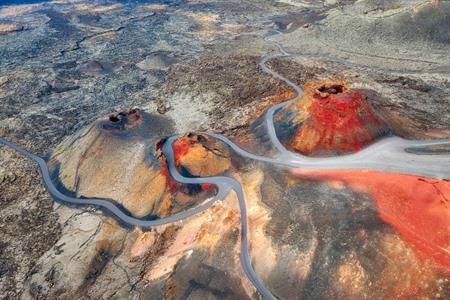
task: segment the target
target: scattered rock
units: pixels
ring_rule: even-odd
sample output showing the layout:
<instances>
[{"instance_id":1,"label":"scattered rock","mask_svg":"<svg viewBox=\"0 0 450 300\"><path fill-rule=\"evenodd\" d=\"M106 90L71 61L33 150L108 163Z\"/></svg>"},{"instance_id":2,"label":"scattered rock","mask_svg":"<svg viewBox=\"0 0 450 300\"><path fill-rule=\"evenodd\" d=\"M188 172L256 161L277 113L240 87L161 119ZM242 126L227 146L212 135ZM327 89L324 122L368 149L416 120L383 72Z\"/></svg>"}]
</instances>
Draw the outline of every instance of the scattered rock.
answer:
<instances>
[{"instance_id":1,"label":"scattered rock","mask_svg":"<svg viewBox=\"0 0 450 300\"><path fill-rule=\"evenodd\" d=\"M157 70L166 70L170 67L169 66L177 62L178 61L167 54L168 53L162 52L155 52L157 53L153 53L148 56L143 60L136 64L137 67L141 69L146 71Z\"/></svg>"},{"instance_id":2,"label":"scattered rock","mask_svg":"<svg viewBox=\"0 0 450 300\"><path fill-rule=\"evenodd\" d=\"M157 102L157 109L158 113L163 114L165 114L170 108L171 107L167 105L166 101L165 101L161 99L160 98Z\"/></svg>"},{"instance_id":3,"label":"scattered rock","mask_svg":"<svg viewBox=\"0 0 450 300\"><path fill-rule=\"evenodd\" d=\"M101 63L97 61L93 60L90 60L83 63L78 67L78 71L87 75L92 75L90 76L98 75L102 74L102 73L104 69Z\"/></svg>"}]
</instances>

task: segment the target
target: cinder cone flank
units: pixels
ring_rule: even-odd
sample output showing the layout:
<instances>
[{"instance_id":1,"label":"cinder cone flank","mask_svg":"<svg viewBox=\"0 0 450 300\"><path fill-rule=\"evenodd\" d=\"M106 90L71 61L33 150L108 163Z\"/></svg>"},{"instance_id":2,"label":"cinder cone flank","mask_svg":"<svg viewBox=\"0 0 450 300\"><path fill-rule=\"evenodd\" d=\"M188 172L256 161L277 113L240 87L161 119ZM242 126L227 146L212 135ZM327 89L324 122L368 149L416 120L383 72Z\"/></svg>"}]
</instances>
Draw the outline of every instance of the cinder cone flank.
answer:
<instances>
[{"instance_id":1,"label":"cinder cone flank","mask_svg":"<svg viewBox=\"0 0 450 300\"><path fill-rule=\"evenodd\" d=\"M355 152L387 133L389 129L385 122L376 113L370 105L371 99L362 91L349 89L343 81L334 80L308 82L304 87L304 94L298 101L290 105L286 109L297 111L298 115L294 120L295 125L298 126L290 140L288 146L294 150L307 155L329 155Z\"/></svg>"}]
</instances>

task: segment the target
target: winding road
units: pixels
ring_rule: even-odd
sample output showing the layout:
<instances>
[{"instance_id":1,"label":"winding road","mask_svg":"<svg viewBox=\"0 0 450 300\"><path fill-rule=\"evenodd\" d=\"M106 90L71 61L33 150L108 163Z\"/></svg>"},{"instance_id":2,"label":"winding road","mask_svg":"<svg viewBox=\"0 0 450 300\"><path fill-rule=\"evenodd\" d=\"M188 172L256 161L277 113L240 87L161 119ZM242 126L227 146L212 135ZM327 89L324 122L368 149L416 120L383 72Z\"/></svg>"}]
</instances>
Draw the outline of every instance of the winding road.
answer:
<instances>
[{"instance_id":1,"label":"winding road","mask_svg":"<svg viewBox=\"0 0 450 300\"><path fill-rule=\"evenodd\" d=\"M281 108L297 99L302 93L302 89L290 80L267 67L266 62L275 57L290 56L281 46L277 45L279 51L264 56L259 65L263 71L282 81L295 90L296 96L269 109L265 114L264 120L267 133L278 154L273 157L266 157L253 154L242 149L224 136L211 132L207 134L225 143L239 155L255 160L290 168L329 169L373 169L390 172L404 173L443 179L450 179L450 154L446 153L439 155L431 154L426 151L407 151L411 149L420 149L424 147L450 145L450 139L432 140L406 140L395 136L386 138L356 153L335 157L317 158L309 157L288 151L277 138L273 117ZM88 205L102 208L125 224L145 228L149 228L179 221L197 214L211 207L215 202L224 198L232 191L236 194L239 203L241 222L241 240L240 257L243 270L248 278L265 299L276 299L255 273L251 264L248 246L248 233L246 204L241 184L235 179L224 176L218 176L202 178L190 178L182 176L178 171L175 165L172 144L180 135L175 135L166 140L163 146L163 152L167 159L169 170L173 179L186 184L197 184L208 183L216 185L218 190L217 195L200 206L172 215L166 218L154 220L144 220L130 216L114 203L105 199L83 198L83 199L66 196L57 189L53 183L45 160L25 150L12 142L0 137L0 143L13 149L37 163L45 186L47 190L55 200L68 204L83 205Z\"/></svg>"}]
</instances>

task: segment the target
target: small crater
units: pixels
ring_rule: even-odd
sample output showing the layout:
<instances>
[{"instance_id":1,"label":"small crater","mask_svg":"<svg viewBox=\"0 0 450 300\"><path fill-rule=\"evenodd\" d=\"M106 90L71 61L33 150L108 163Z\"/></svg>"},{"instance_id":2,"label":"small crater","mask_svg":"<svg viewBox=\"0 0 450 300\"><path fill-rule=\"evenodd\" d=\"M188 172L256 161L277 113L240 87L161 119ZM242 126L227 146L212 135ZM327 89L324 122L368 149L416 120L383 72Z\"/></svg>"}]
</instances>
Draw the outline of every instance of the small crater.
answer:
<instances>
[{"instance_id":1,"label":"small crater","mask_svg":"<svg viewBox=\"0 0 450 300\"><path fill-rule=\"evenodd\" d=\"M112 114L108 116L108 122L103 124L103 128L109 130L125 130L133 128L141 123L142 115L141 110L136 108L125 112L120 112Z\"/></svg>"},{"instance_id":2,"label":"small crater","mask_svg":"<svg viewBox=\"0 0 450 300\"><path fill-rule=\"evenodd\" d=\"M121 119L120 115L112 115L110 116L109 117L109 121L116 123L120 121Z\"/></svg>"},{"instance_id":3,"label":"small crater","mask_svg":"<svg viewBox=\"0 0 450 300\"><path fill-rule=\"evenodd\" d=\"M78 67L78 71L84 74L93 76L96 75L103 73L104 69L103 65L99 62L94 60L90 60L83 63Z\"/></svg>"},{"instance_id":4,"label":"small crater","mask_svg":"<svg viewBox=\"0 0 450 300\"><path fill-rule=\"evenodd\" d=\"M337 94L342 93L345 91L345 87L342 85L339 84L335 85L331 85L329 86L325 85L321 87L318 89L317 90L320 94L324 93L329 95L330 94Z\"/></svg>"}]
</instances>

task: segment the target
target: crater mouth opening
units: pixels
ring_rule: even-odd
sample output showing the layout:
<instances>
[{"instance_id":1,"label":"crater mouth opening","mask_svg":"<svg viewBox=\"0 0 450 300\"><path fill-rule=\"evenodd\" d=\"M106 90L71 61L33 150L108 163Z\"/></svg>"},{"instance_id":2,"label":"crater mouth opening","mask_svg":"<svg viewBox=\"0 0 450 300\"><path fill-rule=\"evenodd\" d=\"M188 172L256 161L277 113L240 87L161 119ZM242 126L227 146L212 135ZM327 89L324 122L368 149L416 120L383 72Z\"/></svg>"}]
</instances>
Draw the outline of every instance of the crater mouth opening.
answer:
<instances>
[{"instance_id":1,"label":"crater mouth opening","mask_svg":"<svg viewBox=\"0 0 450 300\"><path fill-rule=\"evenodd\" d=\"M346 90L344 86L340 84L335 84L331 85L324 85L318 88L317 91L320 95L324 94L328 95L337 94L343 93Z\"/></svg>"},{"instance_id":2,"label":"crater mouth opening","mask_svg":"<svg viewBox=\"0 0 450 300\"><path fill-rule=\"evenodd\" d=\"M124 130L132 128L139 124L141 120L142 116L141 110L136 108L135 108L124 112L124 111L116 113L110 114L107 120L109 121L105 124L104 128L107 129L115 129Z\"/></svg>"},{"instance_id":3,"label":"crater mouth opening","mask_svg":"<svg viewBox=\"0 0 450 300\"><path fill-rule=\"evenodd\" d=\"M122 118L121 114L115 115L114 114L109 116L109 121L115 123L116 123L120 122Z\"/></svg>"}]
</instances>

